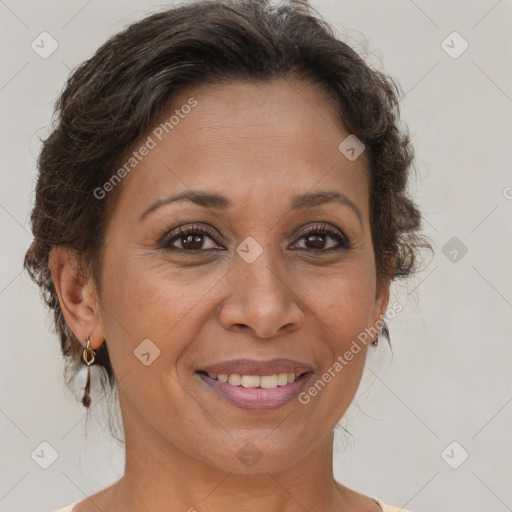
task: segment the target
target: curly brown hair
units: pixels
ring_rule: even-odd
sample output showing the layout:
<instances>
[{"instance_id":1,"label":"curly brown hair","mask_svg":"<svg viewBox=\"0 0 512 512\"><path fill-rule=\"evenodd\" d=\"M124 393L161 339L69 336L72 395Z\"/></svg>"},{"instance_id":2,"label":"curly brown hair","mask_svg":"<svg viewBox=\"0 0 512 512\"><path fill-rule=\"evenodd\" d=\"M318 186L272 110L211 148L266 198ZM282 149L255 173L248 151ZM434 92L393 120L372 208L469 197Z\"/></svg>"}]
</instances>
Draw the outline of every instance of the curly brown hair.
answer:
<instances>
[{"instance_id":1,"label":"curly brown hair","mask_svg":"<svg viewBox=\"0 0 512 512\"><path fill-rule=\"evenodd\" d=\"M64 320L49 266L49 253L53 246L66 246L79 254L84 275L91 275L101 291L100 272L105 229L122 186L118 186L102 201L93 192L110 179L129 151L148 130L176 94L190 86L239 80L255 83L281 77L295 77L321 86L333 101L342 125L364 143L369 164L370 198L370 220L377 278L405 278L417 271L417 255L421 248L431 248L426 238L419 234L422 215L407 194L407 185L414 153L408 134L399 127L399 88L391 77L370 67L353 49L336 37L334 30L312 7L302 0L290 0L279 6L272 6L268 0L201 0L180 4L142 19L111 38L89 59L72 72L55 106L55 125L39 154L35 205L30 217L34 239L25 256L24 267L40 288L45 302L53 312L64 358L76 364L83 348ZM97 353L97 365L102 367L111 388L115 381L105 342ZM384 323L383 332L389 342L389 331Z\"/></svg>"}]
</instances>

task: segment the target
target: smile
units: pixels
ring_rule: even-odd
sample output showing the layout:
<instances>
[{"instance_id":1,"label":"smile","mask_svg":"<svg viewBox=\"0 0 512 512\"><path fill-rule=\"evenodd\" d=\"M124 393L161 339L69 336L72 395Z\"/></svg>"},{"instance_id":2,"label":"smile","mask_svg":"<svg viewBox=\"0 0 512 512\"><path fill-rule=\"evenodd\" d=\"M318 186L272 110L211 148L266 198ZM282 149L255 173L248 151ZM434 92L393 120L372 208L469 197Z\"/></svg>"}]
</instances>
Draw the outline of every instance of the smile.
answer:
<instances>
[{"instance_id":1,"label":"smile","mask_svg":"<svg viewBox=\"0 0 512 512\"><path fill-rule=\"evenodd\" d=\"M296 399L312 375L312 371L301 373L279 373L267 375L216 374L200 371L196 373L207 387L211 391L217 396L225 400L238 408L246 410L271 410L283 407Z\"/></svg>"},{"instance_id":2,"label":"smile","mask_svg":"<svg viewBox=\"0 0 512 512\"><path fill-rule=\"evenodd\" d=\"M297 373L281 373L269 375L255 375L223 374L206 373L212 379L238 387L241 386L245 388L256 388L271 389L280 386L285 386L292 383L303 374Z\"/></svg>"}]
</instances>

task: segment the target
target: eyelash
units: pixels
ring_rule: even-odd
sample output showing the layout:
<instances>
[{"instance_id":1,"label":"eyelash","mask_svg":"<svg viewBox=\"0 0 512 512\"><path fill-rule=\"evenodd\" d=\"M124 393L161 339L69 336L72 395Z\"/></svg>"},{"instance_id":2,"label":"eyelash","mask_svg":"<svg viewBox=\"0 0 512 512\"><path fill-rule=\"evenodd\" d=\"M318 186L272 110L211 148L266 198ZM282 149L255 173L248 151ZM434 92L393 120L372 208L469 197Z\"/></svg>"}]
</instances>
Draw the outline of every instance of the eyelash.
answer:
<instances>
[{"instance_id":1,"label":"eyelash","mask_svg":"<svg viewBox=\"0 0 512 512\"><path fill-rule=\"evenodd\" d=\"M193 253L204 252L219 249L209 249L189 250L171 246L173 242L188 235L195 234L201 234L206 235L212 239L217 244L214 232L208 228L191 225L177 228L164 237L158 247L166 250ZM303 250L318 253L329 253L333 251L348 250L352 249L353 247L349 239L345 235L325 224L316 224L300 235L299 240L314 234L318 234L329 235L339 243L338 247L331 247L327 249L315 249L301 248L298 250Z\"/></svg>"}]
</instances>

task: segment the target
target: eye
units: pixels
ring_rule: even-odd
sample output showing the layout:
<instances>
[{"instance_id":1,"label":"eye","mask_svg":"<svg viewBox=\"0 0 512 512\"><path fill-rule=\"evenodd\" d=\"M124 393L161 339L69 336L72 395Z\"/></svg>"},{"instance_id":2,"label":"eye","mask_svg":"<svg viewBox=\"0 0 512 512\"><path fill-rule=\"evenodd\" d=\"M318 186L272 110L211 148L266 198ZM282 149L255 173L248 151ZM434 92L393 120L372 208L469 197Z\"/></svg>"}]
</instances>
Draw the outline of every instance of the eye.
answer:
<instances>
[{"instance_id":1,"label":"eye","mask_svg":"<svg viewBox=\"0 0 512 512\"><path fill-rule=\"evenodd\" d=\"M322 252L328 252L340 250L346 250L353 249L349 239L341 231L324 224L313 226L301 235L300 240L305 240L306 247L299 247L299 249L303 249ZM325 246L329 238L334 239L337 243L337 245Z\"/></svg>"},{"instance_id":2,"label":"eye","mask_svg":"<svg viewBox=\"0 0 512 512\"><path fill-rule=\"evenodd\" d=\"M159 246L167 250L172 250L193 252L197 252L201 250L211 250L219 247L215 242L215 235L213 231L205 227L191 226L179 227L164 237ZM209 247L204 247L206 238L215 243ZM175 245L176 241L181 247Z\"/></svg>"},{"instance_id":3,"label":"eye","mask_svg":"<svg viewBox=\"0 0 512 512\"><path fill-rule=\"evenodd\" d=\"M219 249L219 245L215 241L216 235L210 228L193 225L179 227L173 230L163 238L159 245L163 249L174 251L197 252ZM306 246L301 247L296 244L292 247L297 247L302 250L309 250L315 252L328 252L342 250L348 250L352 248L350 241L341 231L324 224L318 224L309 228L307 231L303 232L299 240L304 240ZM328 239L334 240L336 243L329 246ZM208 247L208 239L210 242L210 247Z\"/></svg>"}]
</instances>

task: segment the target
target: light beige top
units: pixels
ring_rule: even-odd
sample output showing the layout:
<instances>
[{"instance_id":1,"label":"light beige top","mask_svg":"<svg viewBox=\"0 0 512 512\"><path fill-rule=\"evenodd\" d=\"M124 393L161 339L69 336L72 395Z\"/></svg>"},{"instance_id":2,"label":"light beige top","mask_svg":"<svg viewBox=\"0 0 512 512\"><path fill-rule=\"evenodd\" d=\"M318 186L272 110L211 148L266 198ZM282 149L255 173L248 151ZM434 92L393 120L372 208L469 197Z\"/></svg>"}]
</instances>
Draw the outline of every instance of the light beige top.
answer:
<instances>
[{"instance_id":1,"label":"light beige top","mask_svg":"<svg viewBox=\"0 0 512 512\"><path fill-rule=\"evenodd\" d=\"M411 512L398 507L391 506L383 504L383 503L378 500L374 500L379 504L383 511L384 512ZM78 504L78 501L66 507L60 509L55 512L72 512L74 505Z\"/></svg>"}]
</instances>

